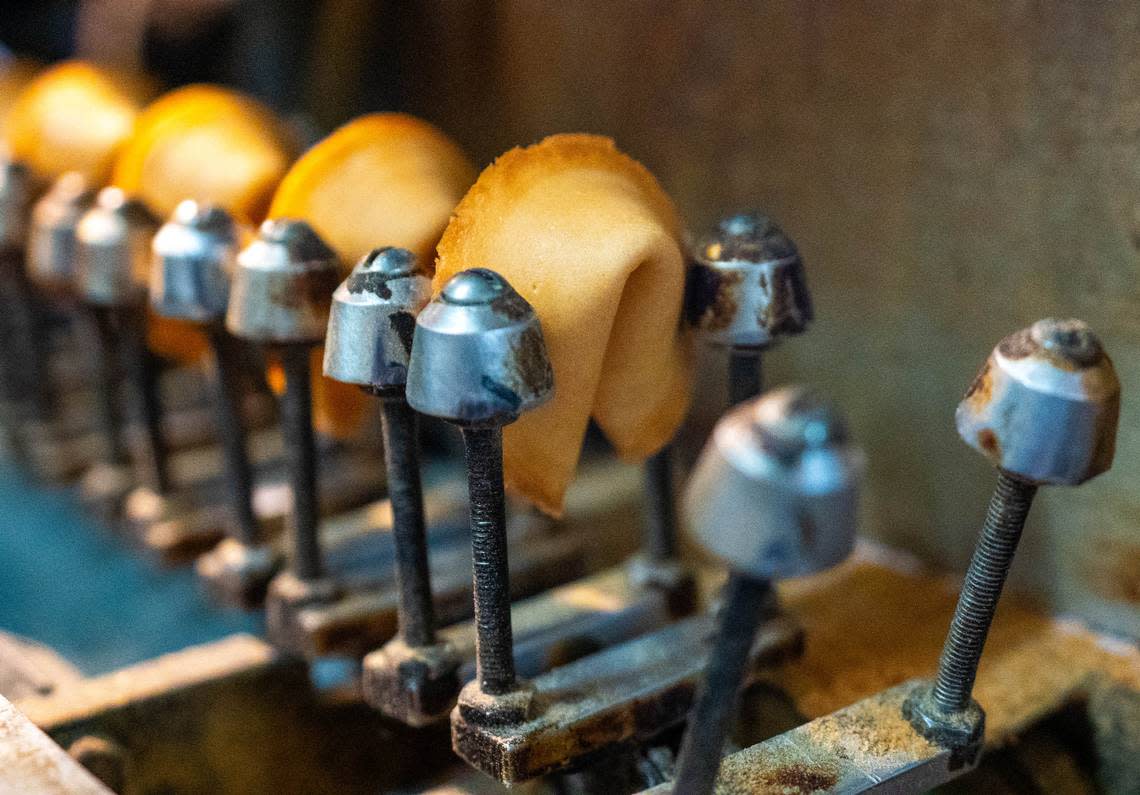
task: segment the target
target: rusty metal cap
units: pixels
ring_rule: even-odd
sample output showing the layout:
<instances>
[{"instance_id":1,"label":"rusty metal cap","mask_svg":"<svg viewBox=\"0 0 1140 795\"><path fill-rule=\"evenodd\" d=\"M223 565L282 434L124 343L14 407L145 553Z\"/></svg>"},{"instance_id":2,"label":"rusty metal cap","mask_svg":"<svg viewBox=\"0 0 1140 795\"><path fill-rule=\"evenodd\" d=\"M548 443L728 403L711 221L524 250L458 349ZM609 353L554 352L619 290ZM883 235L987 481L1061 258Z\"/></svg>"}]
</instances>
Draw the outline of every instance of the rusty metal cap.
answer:
<instances>
[{"instance_id":1,"label":"rusty metal cap","mask_svg":"<svg viewBox=\"0 0 1140 795\"><path fill-rule=\"evenodd\" d=\"M416 317L431 298L431 280L422 270L414 254L404 248L384 247L372 251L357 264L348 278L334 293L324 353L324 374L336 380L385 390L402 388L406 382Z\"/></svg>"},{"instance_id":2,"label":"rusty metal cap","mask_svg":"<svg viewBox=\"0 0 1140 795\"><path fill-rule=\"evenodd\" d=\"M69 290L73 287L76 267L76 230L81 217L95 204L96 192L88 184L84 176L78 172L67 172L57 178L49 190L33 207L27 245L27 265L29 276L34 282L48 288Z\"/></svg>"},{"instance_id":3,"label":"rusty metal cap","mask_svg":"<svg viewBox=\"0 0 1140 795\"><path fill-rule=\"evenodd\" d=\"M966 443L983 453L1000 469L1023 480L1039 484L1078 485L1109 469L1113 460L1121 390L1112 364L1095 333L1081 320L1044 319L1005 338L994 349L957 409L956 418L957 430Z\"/></svg>"},{"instance_id":4,"label":"rusty metal cap","mask_svg":"<svg viewBox=\"0 0 1140 795\"><path fill-rule=\"evenodd\" d=\"M22 163L0 155L0 250L7 251L19 250L24 247L32 189L30 172Z\"/></svg>"},{"instance_id":5,"label":"rusty metal cap","mask_svg":"<svg viewBox=\"0 0 1140 795\"><path fill-rule=\"evenodd\" d=\"M780 578L810 574L840 563L853 549L857 520L857 497L864 461L862 453L848 441L845 423L835 408L816 393L798 386L775 390L735 408L719 421L697 464L686 491L685 510L691 531L702 545L736 571L757 578Z\"/></svg>"},{"instance_id":6,"label":"rusty metal cap","mask_svg":"<svg viewBox=\"0 0 1140 795\"><path fill-rule=\"evenodd\" d=\"M538 318L531 306L497 273L484 269L472 269L454 275L418 316L407 382L407 401L419 412L464 424L505 424L548 400L553 392L553 374Z\"/></svg>"},{"instance_id":7,"label":"rusty metal cap","mask_svg":"<svg viewBox=\"0 0 1140 795\"><path fill-rule=\"evenodd\" d=\"M141 201L128 197L120 188L108 187L99 192L94 206L82 215L76 230L76 280L78 294L89 303L106 306L134 306L144 300L150 257L150 243L159 223Z\"/></svg>"},{"instance_id":8,"label":"rusty metal cap","mask_svg":"<svg viewBox=\"0 0 1140 795\"><path fill-rule=\"evenodd\" d=\"M239 229L233 218L221 207L186 200L180 203L167 223L162 226L153 239L150 296L153 307L160 315L200 323L216 322L224 318L228 304L230 278L234 269L239 243Z\"/></svg>"},{"instance_id":9,"label":"rusty metal cap","mask_svg":"<svg viewBox=\"0 0 1140 795\"><path fill-rule=\"evenodd\" d=\"M226 318L226 327L237 336L261 344L319 344L325 337L332 295L339 279L339 263L335 253L305 221L291 219L273 219L263 223L257 238L238 255Z\"/></svg>"},{"instance_id":10,"label":"rusty metal cap","mask_svg":"<svg viewBox=\"0 0 1140 795\"><path fill-rule=\"evenodd\" d=\"M687 286L687 314L691 322L711 344L739 349L763 349L775 343L780 336L803 332L814 316L801 258L793 241L766 215L753 211L726 216L697 244Z\"/></svg>"}]
</instances>

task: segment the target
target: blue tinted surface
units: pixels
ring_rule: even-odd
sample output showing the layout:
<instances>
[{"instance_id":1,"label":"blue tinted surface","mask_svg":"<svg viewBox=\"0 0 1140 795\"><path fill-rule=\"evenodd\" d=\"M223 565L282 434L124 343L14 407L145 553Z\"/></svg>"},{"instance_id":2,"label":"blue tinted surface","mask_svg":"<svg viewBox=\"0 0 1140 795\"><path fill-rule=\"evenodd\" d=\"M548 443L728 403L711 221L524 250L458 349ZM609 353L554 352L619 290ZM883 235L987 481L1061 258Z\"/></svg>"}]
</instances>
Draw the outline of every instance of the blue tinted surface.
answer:
<instances>
[{"instance_id":1,"label":"blue tinted surface","mask_svg":"<svg viewBox=\"0 0 1140 795\"><path fill-rule=\"evenodd\" d=\"M194 644L213 640L238 631L261 633L261 615L216 607L201 590L191 565L166 569L81 513L72 491L39 487L8 466L0 466L0 627L51 646L87 674L101 673Z\"/></svg>"}]
</instances>

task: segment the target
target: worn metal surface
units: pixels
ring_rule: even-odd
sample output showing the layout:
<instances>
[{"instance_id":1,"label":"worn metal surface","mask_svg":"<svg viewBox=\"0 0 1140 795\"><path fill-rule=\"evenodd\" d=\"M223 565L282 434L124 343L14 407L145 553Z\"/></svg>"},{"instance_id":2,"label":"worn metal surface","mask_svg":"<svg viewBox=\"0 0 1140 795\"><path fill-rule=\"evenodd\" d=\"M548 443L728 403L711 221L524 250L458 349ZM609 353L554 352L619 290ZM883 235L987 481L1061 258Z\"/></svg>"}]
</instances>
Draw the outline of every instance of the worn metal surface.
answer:
<instances>
[{"instance_id":1,"label":"worn metal surface","mask_svg":"<svg viewBox=\"0 0 1140 795\"><path fill-rule=\"evenodd\" d=\"M734 349L763 349L773 345L782 335L803 333L812 319L813 312L802 260L794 243L772 220L756 211L728 216L721 220L713 231L701 238L694 247L694 261L686 287L686 315L707 343Z\"/></svg>"},{"instance_id":2,"label":"worn metal surface","mask_svg":"<svg viewBox=\"0 0 1140 795\"><path fill-rule=\"evenodd\" d=\"M250 636L236 635L211 644L193 647L108 674L59 687L51 696L22 699L16 706L64 747L90 735L104 738L122 748L127 795L160 791L186 793L361 792L390 791L407 785L416 772L416 759L444 753L439 737L401 732L362 706L324 704L310 688L303 664L279 657L269 645ZM377 744L387 751L376 755Z\"/></svg>"},{"instance_id":3,"label":"worn metal surface","mask_svg":"<svg viewBox=\"0 0 1140 795\"><path fill-rule=\"evenodd\" d=\"M232 280L226 323L227 329L236 336L259 344L285 344L316 345L322 343L326 333L331 297L338 284L339 263L336 255L305 221L278 219L263 223L256 239L239 254Z\"/></svg>"},{"instance_id":4,"label":"worn metal surface","mask_svg":"<svg viewBox=\"0 0 1140 795\"><path fill-rule=\"evenodd\" d=\"M0 695L0 793L7 795L23 795L29 793L40 795L109 795L110 791L22 714L4 697Z\"/></svg>"},{"instance_id":5,"label":"worn metal surface","mask_svg":"<svg viewBox=\"0 0 1140 795\"><path fill-rule=\"evenodd\" d=\"M860 483L865 465L862 451L849 437L846 422L835 405L818 392L801 387L783 387L737 407L720 420L686 487L684 509L692 540L739 573L758 579L804 576L834 566L848 557L855 542Z\"/></svg>"},{"instance_id":6,"label":"worn metal surface","mask_svg":"<svg viewBox=\"0 0 1140 795\"><path fill-rule=\"evenodd\" d=\"M406 381L416 316L431 297L431 279L412 252L402 248L384 247L373 251L356 265L346 281L339 286L334 294L325 346L323 369L326 376L342 382L383 389L402 388Z\"/></svg>"},{"instance_id":7,"label":"worn metal surface","mask_svg":"<svg viewBox=\"0 0 1140 795\"><path fill-rule=\"evenodd\" d=\"M510 147L561 130L607 133L653 171L682 208L691 229L701 230L727 210L759 204L793 234L808 266L818 316L809 341L777 350L766 362L772 384L808 379L844 406L871 462L864 519L866 532L953 571L964 571L992 475L958 440L949 414L995 339L1044 316L1083 316L1098 330L1124 384L1140 383L1140 254L1140 114L1140 6L1052 2L877 3L872 0L820 4L781 0L707 4L683 0L614 4L604 0L477 3L425 0L414 25L415 55L408 59L411 109L442 125L484 164ZM1061 610L1140 638L1140 491L1129 486L1140 481L1140 394L1124 395L1117 467L1078 494L1045 494L1036 508L1009 585ZM710 425L722 390L722 363L710 357L701 378Z\"/></svg>"},{"instance_id":8,"label":"worn metal surface","mask_svg":"<svg viewBox=\"0 0 1140 795\"><path fill-rule=\"evenodd\" d=\"M499 274L481 267L461 272L450 279L441 292L417 317L407 384L408 402L419 412L457 423L508 424L525 412L548 401L555 387L539 320L532 307Z\"/></svg>"},{"instance_id":9,"label":"worn metal surface","mask_svg":"<svg viewBox=\"0 0 1140 795\"><path fill-rule=\"evenodd\" d=\"M487 726L465 719L462 699L452 715L452 740L455 753L471 764L506 783L520 782L586 761L590 756L621 743L644 742L685 719L697 684L705 668L715 623L712 615L704 614L677 622L664 629L586 657L529 680L533 690L533 718L517 724ZM793 622L784 617L767 622L758 633L749 661L750 679L764 669L796 656L802 647L802 635Z\"/></svg>"},{"instance_id":10,"label":"worn metal surface","mask_svg":"<svg viewBox=\"0 0 1140 795\"><path fill-rule=\"evenodd\" d=\"M916 680L890 689L766 741L725 757L715 784L718 795L747 795L784 792L857 793L870 791L902 794L927 791L968 772L973 766L954 759L952 752L928 741L916 732L902 715L902 704L917 687L929 684ZM672 784L663 784L646 792L661 795L674 791Z\"/></svg>"},{"instance_id":11,"label":"worn metal surface","mask_svg":"<svg viewBox=\"0 0 1140 795\"><path fill-rule=\"evenodd\" d=\"M199 323L213 323L223 321L228 305L230 275L234 270L240 231L232 216L220 207L187 200L180 203L171 217L158 231L152 240L152 261L149 286L151 306L161 315Z\"/></svg>"},{"instance_id":12,"label":"worn metal surface","mask_svg":"<svg viewBox=\"0 0 1140 795\"><path fill-rule=\"evenodd\" d=\"M664 590L645 583L629 566L618 566L548 590L512 605L515 668L521 677L530 677L663 626L675 617L670 609L670 595ZM450 689L438 685L433 699L422 707L416 701L418 693L409 693L408 674L399 669L406 656L391 643L363 658L362 684L366 700L376 708L413 725L424 725L446 717L455 703L460 685L474 678L476 634L474 622L468 621L441 629L437 634L440 653L456 664L459 674L448 683Z\"/></svg>"},{"instance_id":13,"label":"worn metal surface","mask_svg":"<svg viewBox=\"0 0 1140 795\"><path fill-rule=\"evenodd\" d=\"M1096 334L1083 321L1046 319L1004 338L994 349L957 408L955 418L960 437L1000 469L1034 484L1078 485L1107 471L1113 463L1121 390L1113 365Z\"/></svg>"},{"instance_id":14,"label":"worn metal surface","mask_svg":"<svg viewBox=\"0 0 1140 795\"><path fill-rule=\"evenodd\" d=\"M276 645L308 657L339 655L359 657L389 640L396 633L398 589L393 576L394 549L390 532L364 532L356 544L353 566L330 565L330 575L341 591L330 603L293 607L271 593L267 602L267 630ZM529 532L525 530L512 535L511 597L518 600L584 574L581 538L563 533ZM437 621L443 625L467 619L472 611L470 539L452 517L451 527L435 527L428 531L430 569Z\"/></svg>"}]
</instances>

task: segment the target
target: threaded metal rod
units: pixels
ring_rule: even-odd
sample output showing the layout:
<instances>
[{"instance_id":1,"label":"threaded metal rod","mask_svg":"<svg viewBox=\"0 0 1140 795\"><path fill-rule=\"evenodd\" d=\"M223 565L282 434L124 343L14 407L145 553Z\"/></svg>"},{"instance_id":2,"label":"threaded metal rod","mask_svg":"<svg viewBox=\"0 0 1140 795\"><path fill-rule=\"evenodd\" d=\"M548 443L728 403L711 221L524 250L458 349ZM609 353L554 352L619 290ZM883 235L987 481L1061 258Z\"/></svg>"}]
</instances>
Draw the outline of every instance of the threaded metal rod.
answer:
<instances>
[{"instance_id":1,"label":"threaded metal rod","mask_svg":"<svg viewBox=\"0 0 1140 795\"><path fill-rule=\"evenodd\" d=\"M244 392L242 386L243 353L240 342L226 331L221 324L214 324L207 330L214 360L214 398L215 420L222 448L233 523L233 539L250 546L259 544L259 526L253 509L252 486L253 476L247 450L247 436L241 409Z\"/></svg>"},{"instance_id":2,"label":"threaded metal rod","mask_svg":"<svg viewBox=\"0 0 1140 795\"><path fill-rule=\"evenodd\" d=\"M46 319L40 298L33 289L27 274L22 251L5 254L3 269L9 299L6 309L13 336L10 343L18 354L19 366L10 377L16 379L20 400L27 400L32 418L41 421L48 421L52 414L54 396L50 383L50 352Z\"/></svg>"},{"instance_id":3,"label":"threaded metal rod","mask_svg":"<svg viewBox=\"0 0 1140 795\"><path fill-rule=\"evenodd\" d=\"M293 573L302 580L318 579L324 575L324 570L318 534L318 518L316 448L312 420L310 369L310 347L306 345L285 345L280 350L280 359L285 377L285 391L281 401L281 421L293 500L291 519L293 548L292 565Z\"/></svg>"},{"instance_id":4,"label":"threaded metal rod","mask_svg":"<svg viewBox=\"0 0 1140 795\"><path fill-rule=\"evenodd\" d=\"M417 433L417 416L402 395L382 399L382 427L389 496L393 513L393 537L395 549L399 631L405 643L411 646L425 646L435 643L435 621L430 578Z\"/></svg>"},{"instance_id":5,"label":"threaded metal rod","mask_svg":"<svg viewBox=\"0 0 1140 795\"><path fill-rule=\"evenodd\" d=\"M712 792L721 761L723 746L738 698L751 648L758 627L773 609L774 590L769 582L732 573L725 587L725 600L719 618L718 632L707 664L705 679L698 690L678 756L676 780L672 792L688 795L705 795Z\"/></svg>"},{"instance_id":6,"label":"threaded metal rod","mask_svg":"<svg viewBox=\"0 0 1140 795\"><path fill-rule=\"evenodd\" d=\"M646 502L646 521L643 545L646 557L652 562L664 562L674 559L677 554L677 526L673 468L673 445L669 444L646 460L644 467Z\"/></svg>"},{"instance_id":7,"label":"threaded metal rod","mask_svg":"<svg viewBox=\"0 0 1140 795\"><path fill-rule=\"evenodd\" d=\"M1037 488L999 471L998 478L976 548L967 573L941 656L933 697L939 709L951 713L965 709L970 701L978 665L999 598Z\"/></svg>"},{"instance_id":8,"label":"threaded metal rod","mask_svg":"<svg viewBox=\"0 0 1140 795\"><path fill-rule=\"evenodd\" d=\"M160 387L160 374L159 361L146 347L147 322L145 308L117 309L122 331L121 341L127 361L129 382L135 394L143 433L145 456L145 467L151 488L158 494L168 494L171 490L171 481L169 471L169 453L163 430L163 408Z\"/></svg>"},{"instance_id":9,"label":"threaded metal rod","mask_svg":"<svg viewBox=\"0 0 1140 795\"><path fill-rule=\"evenodd\" d=\"M99 421L106 446L107 463L117 466L129 465L129 453L124 437L124 421L119 395L118 334L112 310L99 306L90 306L87 313L90 320L97 349L97 379L96 390L98 394Z\"/></svg>"},{"instance_id":10,"label":"threaded metal rod","mask_svg":"<svg viewBox=\"0 0 1140 795\"><path fill-rule=\"evenodd\" d=\"M502 427L463 427L469 488L476 636L477 670L481 689L488 694L503 694L513 690L516 683L513 649L502 459Z\"/></svg>"},{"instance_id":11,"label":"threaded metal rod","mask_svg":"<svg viewBox=\"0 0 1140 795\"><path fill-rule=\"evenodd\" d=\"M757 350L733 350L729 352L728 372L729 408L760 395L762 389L762 374L761 353Z\"/></svg>"}]
</instances>

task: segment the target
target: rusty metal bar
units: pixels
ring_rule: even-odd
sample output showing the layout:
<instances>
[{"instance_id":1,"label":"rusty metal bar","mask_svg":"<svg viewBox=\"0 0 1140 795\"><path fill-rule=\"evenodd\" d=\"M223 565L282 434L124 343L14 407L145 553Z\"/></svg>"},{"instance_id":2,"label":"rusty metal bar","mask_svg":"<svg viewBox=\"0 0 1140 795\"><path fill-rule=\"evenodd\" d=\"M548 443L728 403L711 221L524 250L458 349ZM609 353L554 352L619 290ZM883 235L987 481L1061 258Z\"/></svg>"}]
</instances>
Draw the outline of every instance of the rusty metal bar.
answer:
<instances>
[{"instance_id":1,"label":"rusty metal bar","mask_svg":"<svg viewBox=\"0 0 1140 795\"><path fill-rule=\"evenodd\" d=\"M707 613L675 623L660 631L583 658L532 679L536 716L521 724L479 725L464 720L461 709L452 713L452 747L463 760L505 783L513 784L573 766L597 752L621 743L644 742L685 720L698 682L705 672L716 618ZM748 670L751 679L766 668L798 655L802 650L802 633L792 620L782 616L761 627L750 655Z\"/></svg>"},{"instance_id":2,"label":"rusty metal bar","mask_svg":"<svg viewBox=\"0 0 1140 795\"><path fill-rule=\"evenodd\" d=\"M930 685L922 680L911 680L722 759L715 792L730 795L792 790L839 795L867 792L902 794L927 791L969 772L975 765L922 737L902 714L902 704L919 687ZM671 782L646 791L646 795L665 795L673 791Z\"/></svg>"}]
</instances>

